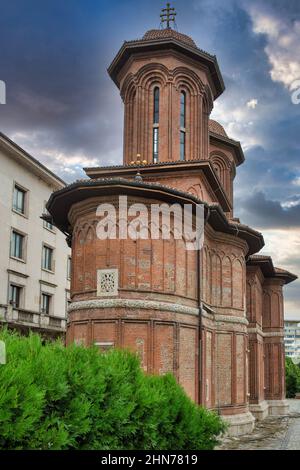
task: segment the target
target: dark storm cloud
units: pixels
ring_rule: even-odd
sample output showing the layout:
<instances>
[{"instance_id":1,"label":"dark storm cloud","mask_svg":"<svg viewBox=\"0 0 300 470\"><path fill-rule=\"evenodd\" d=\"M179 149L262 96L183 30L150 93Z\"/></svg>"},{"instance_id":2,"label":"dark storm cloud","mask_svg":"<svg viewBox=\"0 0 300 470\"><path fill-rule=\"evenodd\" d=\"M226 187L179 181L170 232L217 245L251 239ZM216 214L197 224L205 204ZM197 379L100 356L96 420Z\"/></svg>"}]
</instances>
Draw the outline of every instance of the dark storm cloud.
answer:
<instances>
[{"instance_id":1,"label":"dark storm cloud","mask_svg":"<svg viewBox=\"0 0 300 470\"><path fill-rule=\"evenodd\" d=\"M274 200L286 205L292 200L296 201L299 191L299 186L295 184L299 175L299 158L300 152L294 146L295 138L290 142L286 142L286 147L282 150L282 142L278 141L278 136L274 135L273 140L274 144L273 147L265 148L261 146L254 146L246 152L246 162L242 167L238 168L237 177L235 181L237 212L242 208L243 201L248 199L254 192L264 192L268 200Z\"/></svg>"},{"instance_id":2,"label":"dark storm cloud","mask_svg":"<svg viewBox=\"0 0 300 470\"><path fill-rule=\"evenodd\" d=\"M84 22L82 16L89 2L42 2L18 0L2 7L0 19L0 42L1 46L0 75L7 85L7 106L0 108L0 129L10 136L16 135L16 140L28 150L38 152L35 156L39 157L39 148L47 148L56 149L66 154L83 153L89 158L105 159L105 155L115 148L116 158L121 158L122 118L122 110L118 91L107 75L106 69L112 58L111 52L107 46L101 27L103 16L95 3L95 11L99 14L98 23L88 14L90 28ZM12 34L12 23L16 25Z\"/></svg>"},{"instance_id":3,"label":"dark storm cloud","mask_svg":"<svg viewBox=\"0 0 300 470\"><path fill-rule=\"evenodd\" d=\"M241 217L243 222L249 223L254 226L261 228L273 228L277 229L282 228L295 228L300 229L300 205L299 198L296 198L295 204L290 207L282 207L279 201L273 200L268 200L263 192L258 192L239 202L239 208L240 206L239 214Z\"/></svg>"}]
</instances>

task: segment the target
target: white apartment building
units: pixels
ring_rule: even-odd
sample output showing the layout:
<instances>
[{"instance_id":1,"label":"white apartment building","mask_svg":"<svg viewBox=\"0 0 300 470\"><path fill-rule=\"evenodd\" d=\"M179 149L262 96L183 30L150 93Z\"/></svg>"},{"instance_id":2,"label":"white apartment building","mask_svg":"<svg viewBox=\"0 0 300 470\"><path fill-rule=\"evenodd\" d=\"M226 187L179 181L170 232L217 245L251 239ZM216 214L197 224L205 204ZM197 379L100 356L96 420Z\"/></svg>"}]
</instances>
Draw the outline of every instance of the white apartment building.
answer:
<instances>
[{"instance_id":1,"label":"white apartment building","mask_svg":"<svg viewBox=\"0 0 300 470\"><path fill-rule=\"evenodd\" d=\"M300 319L298 320L285 320L284 324L285 338L284 336L285 346L285 352L286 356L290 357L296 362L300 362Z\"/></svg>"},{"instance_id":2,"label":"white apartment building","mask_svg":"<svg viewBox=\"0 0 300 470\"><path fill-rule=\"evenodd\" d=\"M66 186L63 181L30 155L0 132L0 278L0 324L7 324L9 328L14 328L26 332L30 329L51 337L64 334L66 323L66 310L69 297L71 260L70 252L63 234L50 224L41 219L41 215L45 212L45 204L52 192Z\"/></svg>"}]
</instances>

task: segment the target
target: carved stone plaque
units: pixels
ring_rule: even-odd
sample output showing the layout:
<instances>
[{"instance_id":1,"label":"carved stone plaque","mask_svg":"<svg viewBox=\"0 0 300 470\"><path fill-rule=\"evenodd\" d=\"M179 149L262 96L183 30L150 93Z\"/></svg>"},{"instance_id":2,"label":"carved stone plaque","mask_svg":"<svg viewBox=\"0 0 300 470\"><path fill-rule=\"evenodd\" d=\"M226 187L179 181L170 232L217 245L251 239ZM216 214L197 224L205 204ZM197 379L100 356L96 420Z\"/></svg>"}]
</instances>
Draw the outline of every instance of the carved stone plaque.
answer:
<instances>
[{"instance_id":1,"label":"carved stone plaque","mask_svg":"<svg viewBox=\"0 0 300 470\"><path fill-rule=\"evenodd\" d=\"M114 296L118 295L118 269L101 269L97 271L97 296L101 297L110 296Z\"/></svg>"}]
</instances>

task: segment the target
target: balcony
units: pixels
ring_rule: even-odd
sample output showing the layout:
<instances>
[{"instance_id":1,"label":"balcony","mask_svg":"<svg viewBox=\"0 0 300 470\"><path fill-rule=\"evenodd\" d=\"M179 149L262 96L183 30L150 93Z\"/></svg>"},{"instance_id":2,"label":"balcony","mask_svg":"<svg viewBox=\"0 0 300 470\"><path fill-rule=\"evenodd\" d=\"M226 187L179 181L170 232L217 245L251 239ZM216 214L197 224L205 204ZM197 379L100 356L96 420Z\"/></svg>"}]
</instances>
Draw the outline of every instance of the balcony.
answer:
<instances>
[{"instance_id":1,"label":"balcony","mask_svg":"<svg viewBox=\"0 0 300 470\"><path fill-rule=\"evenodd\" d=\"M13 328L22 331L27 331L32 330L52 337L64 335L66 329L66 318L58 317L16 308L11 305L0 305L0 325L6 325L10 328Z\"/></svg>"}]
</instances>

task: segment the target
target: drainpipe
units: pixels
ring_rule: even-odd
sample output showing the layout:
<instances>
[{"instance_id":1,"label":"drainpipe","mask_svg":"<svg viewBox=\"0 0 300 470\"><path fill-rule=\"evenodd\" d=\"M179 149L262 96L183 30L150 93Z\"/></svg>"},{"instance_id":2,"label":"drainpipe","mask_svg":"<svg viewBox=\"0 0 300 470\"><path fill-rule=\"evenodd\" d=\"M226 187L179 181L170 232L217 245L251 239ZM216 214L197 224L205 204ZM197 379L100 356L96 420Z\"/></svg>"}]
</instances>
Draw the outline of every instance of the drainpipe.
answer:
<instances>
[{"instance_id":1,"label":"drainpipe","mask_svg":"<svg viewBox=\"0 0 300 470\"><path fill-rule=\"evenodd\" d=\"M199 386L198 399L198 404L204 405L202 394L202 388L203 370L202 363L203 359L202 342L202 312L201 289L201 284L202 280L201 276L202 254L202 248L199 252L197 259L198 281L197 288L199 315L199 329L198 334L199 338L198 345L198 382ZM210 208L206 205L207 210L206 217L205 215L204 225L203 229L204 229L208 220L210 216Z\"/></svg>"}]
</instances>

